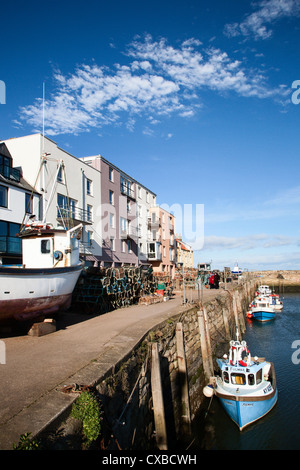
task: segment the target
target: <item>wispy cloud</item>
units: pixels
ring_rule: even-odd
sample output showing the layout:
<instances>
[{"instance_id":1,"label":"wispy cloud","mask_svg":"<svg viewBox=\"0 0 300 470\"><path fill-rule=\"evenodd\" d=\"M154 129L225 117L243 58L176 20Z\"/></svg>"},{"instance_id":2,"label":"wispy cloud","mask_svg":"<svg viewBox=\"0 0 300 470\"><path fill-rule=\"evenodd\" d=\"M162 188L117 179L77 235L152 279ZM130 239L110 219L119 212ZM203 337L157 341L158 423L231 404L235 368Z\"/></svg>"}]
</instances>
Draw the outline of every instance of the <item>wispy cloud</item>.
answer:
<instances>
[{"instance_id":1,"label":"wispy cloud","mask_svg":"<svg viewBox=\"0 0 300 470\"><path fill-rule=\"evenodd\" d=\"M263 234L251 234L244 236L237 237L231 236L219 236L211 235L205 237L203 246L204 250L212 251L221 250L235 250L244 251L258 249L260 248L265 249L277 247L292 246L299 246L300 242L300 237L293 237L274 234ZM193 245L194 250L198 248Z\"/></svg>"},{"instance_id":2,"label":"wispy cloud","mask_svg":"<svg viewBox=\"0 0 300 470\"><path fill-rule=\"evenodd\" d=\"M271 37L273 33L272 29L268 26L279 20L288 17L299 16L300 12L300 0L262 0L256 4L257 6L257 10L246 16L244 20L240 23L236 23L227 24L224 29L224 34L230 37L240 36L241 35L245 37L254 37L255 40L262 39L267 39Z\"/></svg>"},{"instance_id":3,"label":"wispy cloud","mask_svg":"<svg viewBox=\"0 0 300 470\"><path fill-rule=\"evenodd\" d=\"M128 61L127 65L118 64L110 68L103 65L79 65L73 73L65 75L59 70L54 72L55 89L45 101L44 105L45 119L45 131L49 135L86 132L94 128L98 129L107 125L125 125L129 130L133 130L136 120L140 117L147 118L150 124L156 123L167 117L174 115L187 119L195 115L203 105L203 91L212 90L218 93L233 92L243 97L276 98L284 96L287 91L281 86L274 88L268 86L266 78L261 72L246 69L241 61L230 58L226 52L212 47L205 48L199 40L192 38L183 42L177 47L168 44L166 39L155 41L148 35L144 38L135 38L124 53ZM36 130L41 130L42 116L42 99L36 99L33 104L21 108L18 122L28 124Z\"/></svg>"},{"instance_id":4,"label":"wispy cloud","mask_svg":"<svg viewBox=\"0 0 300 470\"><path fill-rule=\"evenodd\" d=\"M287 217L294 217L296 221L299 219L300 211L300 186L296 186L279 192L271 199L260 201L255 204L252 198L248 208L244 203L242 207L239 204L237 200L231 201L224 200L217 203L217 211L210 207L210 211L206 210L205 221L206 224L210 224L223 223L237 221L241 222L246 221L254 221L276 219L280 218L282 220Z\"/></svg>"}]
</instances>

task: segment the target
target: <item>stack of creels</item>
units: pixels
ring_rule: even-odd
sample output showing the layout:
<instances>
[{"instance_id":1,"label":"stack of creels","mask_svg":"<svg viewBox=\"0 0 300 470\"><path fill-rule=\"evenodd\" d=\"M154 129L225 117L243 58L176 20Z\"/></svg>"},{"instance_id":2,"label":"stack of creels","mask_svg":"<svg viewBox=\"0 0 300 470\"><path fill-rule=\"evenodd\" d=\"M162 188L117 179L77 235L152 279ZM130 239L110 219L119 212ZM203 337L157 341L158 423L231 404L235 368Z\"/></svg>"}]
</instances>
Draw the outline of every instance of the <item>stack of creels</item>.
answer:
<instances>
[{"instance_id":1,"label":"stack of creels","mask_svg":"<svg viewBox=\"0 0 300 470\"><path fill-rule=\"evenodd\" d=\"M133 267L128 265L128 267L110 268L87 268L80 277L73 293L72 308L86 313L97 314L106 313L115 309L132 305L138 303L140 297L156 292L157 282L153 277L152 268L148 266Z\"/></svg>"}]
</instances>

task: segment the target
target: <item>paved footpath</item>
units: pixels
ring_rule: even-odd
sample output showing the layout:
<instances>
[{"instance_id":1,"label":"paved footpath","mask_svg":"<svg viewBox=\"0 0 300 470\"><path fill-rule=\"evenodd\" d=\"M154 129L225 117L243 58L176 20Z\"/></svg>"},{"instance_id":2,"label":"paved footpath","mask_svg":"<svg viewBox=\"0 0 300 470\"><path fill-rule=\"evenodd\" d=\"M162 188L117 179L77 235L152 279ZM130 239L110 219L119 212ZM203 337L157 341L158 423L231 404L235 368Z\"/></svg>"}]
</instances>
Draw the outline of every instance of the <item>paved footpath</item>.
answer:
<instances>
[{"instance_id":1,"label":"paved footpath","mask_svg":"<svg viewBox=\"0 0 300 470\"><path fill-rule=\"evenodd\" d=\"M116 310L103 315L90 317L86 315L67 313L62 314L57 321L57 331L48 335L37 337L25 335L5 337L2 335L6 350L6 364L0 364L0 450L11 450L14 442L18 444L21 434L31 432L33 436L45 429L72 406L76 394L68 394L61 392L62 386L76 384L94 385L132 350L151 328L169 318L191 308L194 304L182 306L182 298L178 295L168 301L146 306L138 305ZM218 294L226 295L222 289L218 291L204 291L204 301Z\"/></svg>"}]
</instances>

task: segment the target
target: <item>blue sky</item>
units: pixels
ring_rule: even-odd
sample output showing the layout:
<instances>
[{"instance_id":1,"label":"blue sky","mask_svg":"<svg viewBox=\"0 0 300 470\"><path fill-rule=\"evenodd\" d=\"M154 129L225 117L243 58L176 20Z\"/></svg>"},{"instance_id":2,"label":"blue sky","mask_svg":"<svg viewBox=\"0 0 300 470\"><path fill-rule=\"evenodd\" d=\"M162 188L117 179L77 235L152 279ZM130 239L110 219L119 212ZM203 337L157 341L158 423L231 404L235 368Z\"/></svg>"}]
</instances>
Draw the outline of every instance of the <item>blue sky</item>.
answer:
<instances>
[{"instance_id":1,"label":"blue sky","mask_svg":"<svg viewBox=\"0 0 300 470\"><path fill-rule=\"evenodd\" d=\"M99 153L155 192L158 203L171 207L181 204L184 218L190 222L185 206L195 210L197 205L204 205L204 244L200 233L193 241L182 224L183 237L195 248L195 262L212 260L213 267L233 266L236 260L243 269L300 269L300 233L299 216L300 198L299 165L300 95L300 43L300 0L213 0L89 1L16 1L1 6L1 66L0 79L6 84L6 104L0 104L0 139L5 139L42 131L42 109L43 81L45 85L45 133L62 148L79 157Z\"/></svg>"}]
</instances>

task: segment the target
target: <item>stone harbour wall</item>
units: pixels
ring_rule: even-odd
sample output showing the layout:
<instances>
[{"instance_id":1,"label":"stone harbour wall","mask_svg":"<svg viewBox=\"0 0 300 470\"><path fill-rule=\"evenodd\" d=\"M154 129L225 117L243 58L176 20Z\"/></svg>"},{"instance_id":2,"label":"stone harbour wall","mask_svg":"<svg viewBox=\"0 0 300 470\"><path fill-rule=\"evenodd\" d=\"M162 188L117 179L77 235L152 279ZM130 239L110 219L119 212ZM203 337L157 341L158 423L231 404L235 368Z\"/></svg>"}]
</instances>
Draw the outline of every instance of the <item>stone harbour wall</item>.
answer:
<instances>
[{"instance_id":1,"label":"stone harbour wall","mask_svg":"<svg viewBox=\"0 0 300 470\"><path fill-rule=\"evenodd\" d=\"M182 433L188 432L190 424L207 398L203 394L203 387L207 384L215 365L215 358L227 352L229 342L235 335L237 324L241 335L245 332L245 314L256 289L256 280L248 281L232 290L220 290L213 299L209 300L200 306L193 306L187 311L170 319L159 325L148 334L117 371L96 386L102 402L105 416L107 434L104 438L106 449L170 449L183 437ZM157 345L158 357L158 384L153 384L153 345ZM206 352L202 349L205 338L201 337L201 322L203 316L209 344ZM179 324L182 332L184 350L179 353L178 338L176 333ZM161 392L162 404L154 403L154 399ZM185 359L185 372L178 366ZM188 391L188 402L185 396Z\"/></svg>"}]
</instances>

